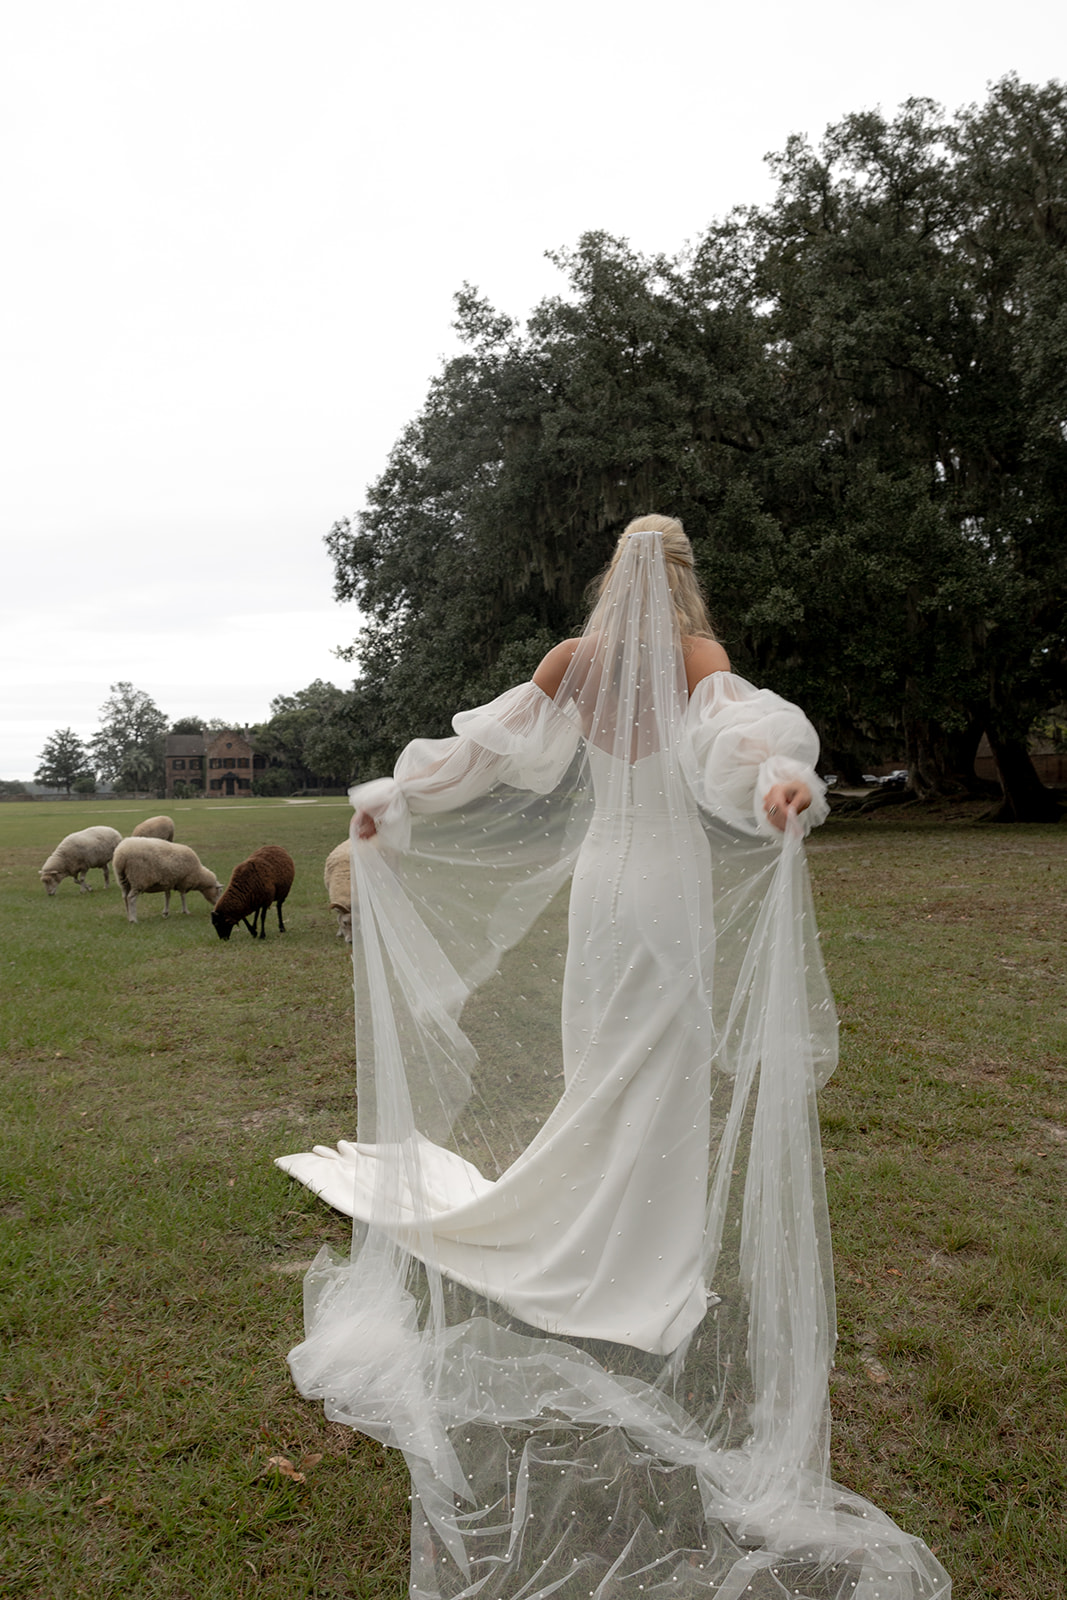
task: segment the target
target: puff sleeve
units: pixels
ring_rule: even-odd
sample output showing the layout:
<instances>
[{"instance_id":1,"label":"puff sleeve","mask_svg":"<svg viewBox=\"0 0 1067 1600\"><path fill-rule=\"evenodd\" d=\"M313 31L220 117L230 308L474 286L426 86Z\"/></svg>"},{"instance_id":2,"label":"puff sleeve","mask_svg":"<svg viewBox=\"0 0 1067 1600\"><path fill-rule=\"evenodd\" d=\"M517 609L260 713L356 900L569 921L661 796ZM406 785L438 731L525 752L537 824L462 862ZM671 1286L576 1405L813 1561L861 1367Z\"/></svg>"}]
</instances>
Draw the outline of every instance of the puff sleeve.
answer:
<instances>
[{"instance_id":1,"label":"puff sleeve","mask_svg":"<svg viewBox=\"0 0 1067 1600\"><path fill-rule=\"evenodd\" d=\"M715 672L701 681L690 700L687 715L684 755L690 784L699 803L728 824L772 838L782 837L765 816L762 803L773 784L803 781L811 790L812 804L796 818L805 834L824 821L829 811L825 785L815 772L820 743L814 728L800 709L769 690L757 688L730 672Z\"/></svg>"},{"instance_id":2,"label":"puff sleeve","mask_svg":"<svg viewBox=\"0 0 1067 1600\"><path fill-rule=\"evenodd\" d=\"M579 737L578 725L531 681L512 688L485 706L459 713L453 718L455 737L437 740L417 739L408 744L398 758L392 777L351 788L349 796L354 808L374 816L382 843L405 850L410 842L410 816L459 809L500 784L536 793L547 794L559 784L575 753Z\"/></svg>"}]
</instances>

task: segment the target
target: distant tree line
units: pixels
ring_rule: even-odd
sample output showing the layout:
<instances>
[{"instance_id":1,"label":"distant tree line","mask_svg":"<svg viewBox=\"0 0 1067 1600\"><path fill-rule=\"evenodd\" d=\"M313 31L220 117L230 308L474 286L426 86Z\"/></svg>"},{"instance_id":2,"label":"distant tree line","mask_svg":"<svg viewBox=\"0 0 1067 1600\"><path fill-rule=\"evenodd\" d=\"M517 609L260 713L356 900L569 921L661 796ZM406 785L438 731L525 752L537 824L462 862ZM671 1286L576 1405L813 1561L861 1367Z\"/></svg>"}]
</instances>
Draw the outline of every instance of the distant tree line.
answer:
<instances>
[{"instance_id":1,"label":"distant tree line","mask_svg":"<svg viewBox=\"0 0 1067 1600\"><path fill-rule=\"evenodd\" d=\"M235 725L219 718L182 717L172 723L147 693L124 681L112 685L109 697L100 708L101 729L85 742L70 727L57 730L44 744L33 779L40 785L70 793L93 794L99 780L121 791L162 794L165 782L164 760L167 734L216 733ZM353 720L356 696L318 679L293 695L280 695L271 701L271 717L249 730L257 753L266 757L267 766L256 775L252 788L259 794L289 794L302 787L344 786L358 776L359 744ZM24 784L8 784L3 792L25 792Z\"/></svg>"},{"instance_id":2,"label":"distant tree line","mask_svg":"<svg viewBox=\"0 0 1067 1600\"><path fill-rule=\"evenodd\" d=\"M829 767L850 776L876 760L904 757L918 795L952 795L974 789L974 752L986 733L1002 778L1005 817L1038 819L1058 814L1027 756L1028 730L1067 698L1067 88L1056 82L1034 87L1007 76L981 105L948 117L930 100L909 100L892 120L875 111L846 117L816 146L795 136L773 163L779 187L769 206L736 211L678 259L639 256L623 241L595 232L556 258L568 290L540 304L522 328L467 287L456 299L462 353L444 365L356 520L338 522L328 536L339 599L358 601L368 625L348 653L361 674L353 692L329 714L367 776L387 767L408 737L446 732L451 714L528 675L548 645L580 626L584 593L629 517L653 509L685 520L721 636L739 671L801 702L819 725Z\"/></svg>"}]
</instances>

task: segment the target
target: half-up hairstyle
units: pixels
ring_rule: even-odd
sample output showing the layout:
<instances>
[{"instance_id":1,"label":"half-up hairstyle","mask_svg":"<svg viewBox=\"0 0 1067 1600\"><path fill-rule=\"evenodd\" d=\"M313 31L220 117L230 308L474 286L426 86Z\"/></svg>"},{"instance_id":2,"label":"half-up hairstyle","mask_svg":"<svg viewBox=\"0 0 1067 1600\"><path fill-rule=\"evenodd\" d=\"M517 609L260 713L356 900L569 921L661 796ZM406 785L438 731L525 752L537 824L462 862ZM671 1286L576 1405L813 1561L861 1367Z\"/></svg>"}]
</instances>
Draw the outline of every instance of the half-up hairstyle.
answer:
<instances>
[{"instance_id":1,"label":"half-up hairstyle","mask_svg":"<svg viewBox=\"0 0 1067 1600\"><path fill-rule=\"evenodd\" d=\"M633 519L627 526L620 537L609 565L590 587L590 597L594 604L601 599L630 534L653 532L660 535L670 592L681 636L716 639L695 569L692 548L680 520L655 514L650 514Z\"/></svg>"}]
</instances>

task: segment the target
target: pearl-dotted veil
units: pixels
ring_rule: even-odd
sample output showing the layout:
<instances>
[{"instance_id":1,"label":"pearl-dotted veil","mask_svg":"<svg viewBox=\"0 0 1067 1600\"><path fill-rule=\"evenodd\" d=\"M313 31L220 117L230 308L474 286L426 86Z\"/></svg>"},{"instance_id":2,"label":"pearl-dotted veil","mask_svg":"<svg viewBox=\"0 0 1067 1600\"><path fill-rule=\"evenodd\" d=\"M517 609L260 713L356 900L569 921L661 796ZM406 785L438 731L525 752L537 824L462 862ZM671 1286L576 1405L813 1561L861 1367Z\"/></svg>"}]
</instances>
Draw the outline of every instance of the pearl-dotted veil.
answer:
<instances>
[{"instance_id":1,"label":"pearl-dotted veil","mask_svg":"<svg viewBox=\"0 0 1067 1600\"><path fill-rule=\"evenodd\" d=\"M306 1279L306 1338L289 1359L301 1392L324 1399L328 1415L405 1452L412 1476L412 1594L422 1600L589 1600L796 1600L925 1600L948 1595L948 1580L925 1546L829 1478L827 1386L836 1329L815 1090L834 1067L836 1028L814 926L799 825L774 835L759 804L768 781L812 768L817 744L798 709L726 672L711 675L691 697L660 535L640 531L627 538L554 699L529 683L455 719L455 738L409 745L392 778L354 792L353 803L378 819L376 838L352 843L357 1066L353 1140L281 1163L356 1217L350 1257L320 1256Z\"/></svg>"}]
</instances>

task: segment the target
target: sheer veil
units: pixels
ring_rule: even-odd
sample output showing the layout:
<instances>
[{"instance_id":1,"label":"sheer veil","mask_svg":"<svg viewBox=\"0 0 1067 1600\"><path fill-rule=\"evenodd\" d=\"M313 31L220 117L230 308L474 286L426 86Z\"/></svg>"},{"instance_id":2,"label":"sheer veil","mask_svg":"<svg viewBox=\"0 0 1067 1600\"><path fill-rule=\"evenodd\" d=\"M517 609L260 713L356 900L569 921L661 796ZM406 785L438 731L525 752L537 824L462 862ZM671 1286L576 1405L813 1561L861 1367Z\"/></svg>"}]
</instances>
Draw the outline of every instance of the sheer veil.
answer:
<instances>
[{"instance_id":1,"label":"sheer veil","mask_svg":"<svg viewBox=\"0 0 1067 1600\"><path fill-rule=\"evenodd\" d=\"M815 935L801 828L822 819L815 733L797 708L729 673L712 673L690 696L664 541L643 530L626 537L554 699L530 682L454 719L454 738L410 744L390 778L353 791L353 805L377 819L376 837L352 846L358 1121L355 1140L284 1158L278 1164L355 1219L351 1256L321 1255L305 1281L306 1337L289 1358L300 1392L324 1400L328 1415L404 1451L412 1476L412 1594L421 1600L676 1597L920 1600L949 1595L948 1579L926 1547L828 1476L828 1382L835 1334L832 1278L815 1094L835 1064L836 1024ZM762 815L767 786L801 773L817 794L809 812L778 835Z\"/></svg>"}]
</instances>

